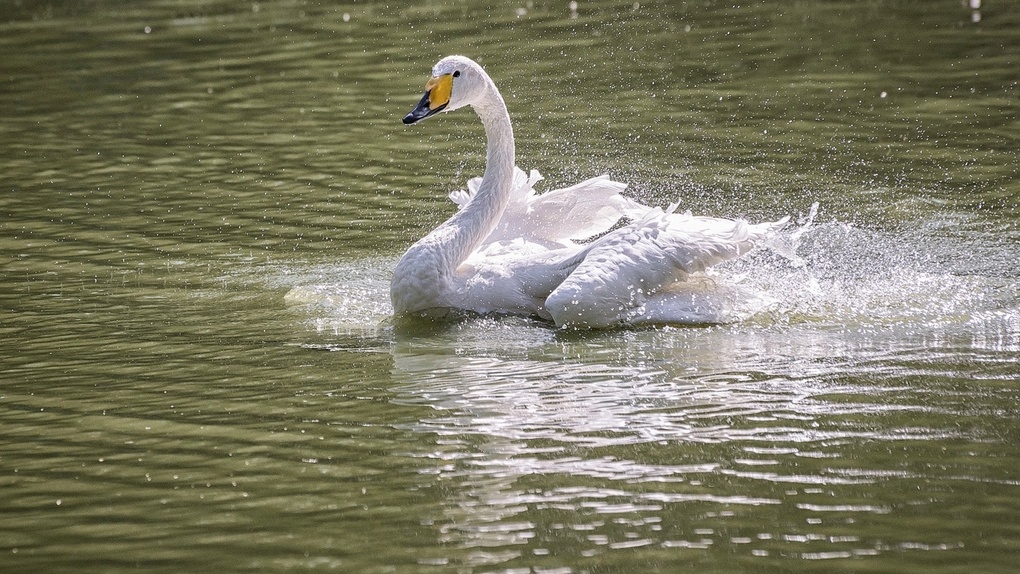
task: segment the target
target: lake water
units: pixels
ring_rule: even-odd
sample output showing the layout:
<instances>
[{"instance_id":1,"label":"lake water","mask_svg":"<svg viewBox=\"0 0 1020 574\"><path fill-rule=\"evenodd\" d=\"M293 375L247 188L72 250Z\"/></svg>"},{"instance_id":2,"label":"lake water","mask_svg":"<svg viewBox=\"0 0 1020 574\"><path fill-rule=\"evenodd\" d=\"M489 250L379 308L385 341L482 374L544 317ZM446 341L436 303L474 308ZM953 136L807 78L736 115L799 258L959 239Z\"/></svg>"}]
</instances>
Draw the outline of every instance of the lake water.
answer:
<instances>
[{"instance_id":1,"label":"lake water","mask_svg":"<svg viewBox=\"0 0 1020 574\"><path fill-rule=\"evenodd\" d=\"M17 1L0 6L0 564L2 572L238 572L242 571L441 572L1015 572L1020 558L1020 14L1012 2L579 2L379 2ZM399 120L417 102L434 61L461 52L482 62L504 92L517 130L519 165L545 174L545 190L608 172L644 202L754 220L804 216L818 202L814 223L786 236L788 258L765 249L717 270L710 281L743 294L732 323L577 334L528 319L480 318L439 326L396 329L389 320L388 276L403 249L453 212L446 194L482 172L484 143L476 116L465 110L406 128Z\"/></svg>"}]
</instances>

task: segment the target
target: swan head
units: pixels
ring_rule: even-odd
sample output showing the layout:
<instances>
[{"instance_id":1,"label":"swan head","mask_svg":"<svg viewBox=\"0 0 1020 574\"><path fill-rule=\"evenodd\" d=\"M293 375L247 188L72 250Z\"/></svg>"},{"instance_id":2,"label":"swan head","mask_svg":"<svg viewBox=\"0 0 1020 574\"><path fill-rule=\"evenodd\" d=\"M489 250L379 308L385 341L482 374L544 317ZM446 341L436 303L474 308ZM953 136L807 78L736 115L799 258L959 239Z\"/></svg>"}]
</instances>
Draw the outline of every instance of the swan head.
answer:
<instances>
[{"instance_id":1,"label":"swan head","mask_svg":"<svg viewBox=\"0 0 1020 574\"><path fill-rule=\"evenodd\" d=\"M425 87L425 94L414 109L402 119L404 124L412 124L440 112L447 112L478 102L483 98L487 87L491 82L481 66L469 58L462 56L449 56L439 61L432 69L432 74Z\"/></svg>"}]
</instances>

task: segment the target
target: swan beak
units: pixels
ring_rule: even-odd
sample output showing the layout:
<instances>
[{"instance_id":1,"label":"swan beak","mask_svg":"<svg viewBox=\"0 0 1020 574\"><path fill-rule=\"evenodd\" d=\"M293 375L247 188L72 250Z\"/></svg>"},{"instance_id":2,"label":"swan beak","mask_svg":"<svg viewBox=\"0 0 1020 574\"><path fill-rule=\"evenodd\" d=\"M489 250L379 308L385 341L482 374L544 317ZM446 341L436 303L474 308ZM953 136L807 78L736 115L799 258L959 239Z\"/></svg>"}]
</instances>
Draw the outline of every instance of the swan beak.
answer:
<instances>
[{"instance_id":1,"label":"swan beak","mask_svg":"<svg viewBox=\"0 0 1020 574\"><path fill-rule=\"evenodd\" d=\"M449 103L452 91L453 74L445 74L438 77L431 78L425 86L426 92L415 108L403 118L403 124L413 124L445 109Z\"/></svg>"}]
</instances>

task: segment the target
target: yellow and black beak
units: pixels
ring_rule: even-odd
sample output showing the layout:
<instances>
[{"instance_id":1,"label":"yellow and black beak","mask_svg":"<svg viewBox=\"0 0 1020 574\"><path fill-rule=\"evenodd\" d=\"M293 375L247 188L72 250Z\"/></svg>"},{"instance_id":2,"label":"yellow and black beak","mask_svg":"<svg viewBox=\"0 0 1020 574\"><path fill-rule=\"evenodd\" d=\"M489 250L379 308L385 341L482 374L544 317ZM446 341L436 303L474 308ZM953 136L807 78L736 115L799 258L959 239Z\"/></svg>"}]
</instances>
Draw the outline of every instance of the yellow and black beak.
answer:
<instances>
[{"instance_id":1,"label":"yellow and black beak","mask_svg":"<svg viewBox=\"0 0 1020 574\"><path fill-rule=\"evenodd\" d=\"M425 86L426 92L415 108L402 119L404 124L413 124L445 109L449 103L452 91L453 74L445 74L441 76L431 78Z\"/></svg>"}]
</instances>

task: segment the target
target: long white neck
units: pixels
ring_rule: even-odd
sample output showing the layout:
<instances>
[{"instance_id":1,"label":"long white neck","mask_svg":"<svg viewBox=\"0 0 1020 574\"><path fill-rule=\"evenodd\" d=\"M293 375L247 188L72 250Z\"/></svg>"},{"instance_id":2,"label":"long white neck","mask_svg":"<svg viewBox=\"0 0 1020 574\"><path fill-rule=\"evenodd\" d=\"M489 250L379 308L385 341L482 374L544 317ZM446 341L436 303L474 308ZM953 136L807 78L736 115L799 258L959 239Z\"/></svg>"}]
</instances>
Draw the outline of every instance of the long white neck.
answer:
<instances>
[{"instance_id":1,"label":"long white neck","mask_svg":"<svg viewBox=\"0 0 1020 574\"><path fill-rule=\"evenodd\" d=\"M453 216L411 247L398 262L391 287L391 296L396 313L411 312L430 308L456 306L455 281L456 270L486 238L497 225L509 201L512 188L515 159L515 144L509 115L504 101L491 80L486 76L487 85L483 95L472 105L483 123L487 140L486 168L480 186L471 201Z\"/></svg>"},{"instance_id":2,"label":"long white neck","mask_svg":"<svg viewBox=\"0 0 1020 574\"><path fill-rule=\"evenodd\" d=\"M513 174L515 163L515 143L509 115L504 101L493 85L490 93L492 97L473 106L483 124L487 140L485 171L476 194L467 205L435 231L439 231L448 226L457 229L449 244L451 264L454 268L464 261L485 239L495 228L503 214L512 192Z\"/></svg>"}]
</instances>

